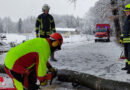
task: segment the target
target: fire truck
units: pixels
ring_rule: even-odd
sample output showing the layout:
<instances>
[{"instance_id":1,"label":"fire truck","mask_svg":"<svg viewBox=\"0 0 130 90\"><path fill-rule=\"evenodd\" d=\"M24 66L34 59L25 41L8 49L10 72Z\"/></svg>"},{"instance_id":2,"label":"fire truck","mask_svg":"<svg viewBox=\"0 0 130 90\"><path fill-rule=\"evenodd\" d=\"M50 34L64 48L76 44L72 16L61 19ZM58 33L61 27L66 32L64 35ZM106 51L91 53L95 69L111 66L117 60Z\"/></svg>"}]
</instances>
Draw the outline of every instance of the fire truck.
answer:
<instances>
[{"instance_id":1,"label":"fire truck","mask_svg":"<svg viewBox=\"0 0 130 90\"><path fill-rule=\"evenodd\" d=\"M96 27L95 38L95 42L100 41L110 42L110 25L108 24L97 24Z\"/></svg>"}]
</instances>

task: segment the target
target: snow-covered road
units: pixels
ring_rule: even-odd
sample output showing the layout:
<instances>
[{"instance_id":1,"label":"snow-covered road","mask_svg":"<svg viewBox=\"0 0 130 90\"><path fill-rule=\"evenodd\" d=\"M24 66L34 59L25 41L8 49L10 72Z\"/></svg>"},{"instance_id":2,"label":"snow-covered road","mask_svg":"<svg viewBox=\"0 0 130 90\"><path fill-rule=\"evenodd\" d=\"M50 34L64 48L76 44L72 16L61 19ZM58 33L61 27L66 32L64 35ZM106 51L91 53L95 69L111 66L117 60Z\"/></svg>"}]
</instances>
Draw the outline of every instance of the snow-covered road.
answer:
<instances>
[{"instance_id":1,"label":"snow-covered road","mask_svg":"<svg viewBox=\"0 0 130 90\"><path fill-rule=\"evenodd\" d=\"M125 63L125 60L119 60L119 59L121 52L121 47L117 45L114 41L114 39L112 39L111 42L101 42L95 43L94 40L88 42L88 41L81 42L77 43L64 44L63 47L64 48L60 51L57 51L55 56L58 60L58 62L52 62L52 65L56 67L56 68L63 69L68 69L77 71L82 72L88 73L94 75L102 77L107 79L111 79L121 81L130 82L130 75L125 73L127 72L126 71L122 71L121 68L124 67Z\"/></svg>"},{"instance_id":2,"label":"snow-covered road","mask_svg":"<svg viewBox=\"0 0 130 90\"><path fill-rule=\"evenodd\" d=\"M68 39L64 39L64 43L62 47L62 50L56 52L55 56L58 61L59 62L56 62L50 61L53 66L59 69L66 69L73 70L90 74L102 77L107 79L111 79L121 81L130 82L130 75L125 73L127 72L126 71L122 71L121 68L124 67L125 63L125 61L123 60L119 60L119 57L121 53L121 47L117 45L114 41L114 38L112 38L111 42L99 42L95 43L93 37L94 36L87 36L87 39L86 36L75 36ZM66 86L67 84L61 83L63 84L59 87L59 85L58 85L54 88L64 88L66 90L76 90L69 86L71 85L69 84L68 83L68 88L66 88L67 86ZM4 63L4 59L5 55L2 56L0 56L1 60L2 58L1 63ZM8 79L4 79L8 82L10 81ZM52 85L51 87L47 87L49 88L53 87ZM59 89L55 89L57 90Z\"/></svg>"}]
</instances>

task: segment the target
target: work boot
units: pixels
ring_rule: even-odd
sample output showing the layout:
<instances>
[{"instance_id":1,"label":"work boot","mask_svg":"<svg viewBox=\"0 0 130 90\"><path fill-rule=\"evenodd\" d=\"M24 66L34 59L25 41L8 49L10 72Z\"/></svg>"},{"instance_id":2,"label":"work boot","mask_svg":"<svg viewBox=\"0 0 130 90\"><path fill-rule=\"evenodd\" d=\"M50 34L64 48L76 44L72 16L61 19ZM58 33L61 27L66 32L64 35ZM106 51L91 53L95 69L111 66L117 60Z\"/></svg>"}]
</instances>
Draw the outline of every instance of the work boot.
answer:
<instances>
[{"instance_id":1,"label":"work boot","mask_svg":"<svg viewBox=\"0 0 130 90\"><path fill-rule=\"evenodd\" d=\"M127 70L127 67L125 67L120 70Z\"/></svg>"},{"instance_id":2,"label":"work boot","mask_svg":"<svg viewBox=\"0 0 130 90\"><path fill-rule=\"evenodd\" d=\"M125 63L125 67L120 70L127 70L128 68L128 63Z\"/></svg>"},{"instance_id":3,"label":"work boot","mask_svg":"<svg viewBox=\"0 0 130 90\"><path fill-rule=\"evenodd\" d=\"M54 61L56 62L58 61L54 58L50 57L50 61Z\"/></svg>"}]
</instances>

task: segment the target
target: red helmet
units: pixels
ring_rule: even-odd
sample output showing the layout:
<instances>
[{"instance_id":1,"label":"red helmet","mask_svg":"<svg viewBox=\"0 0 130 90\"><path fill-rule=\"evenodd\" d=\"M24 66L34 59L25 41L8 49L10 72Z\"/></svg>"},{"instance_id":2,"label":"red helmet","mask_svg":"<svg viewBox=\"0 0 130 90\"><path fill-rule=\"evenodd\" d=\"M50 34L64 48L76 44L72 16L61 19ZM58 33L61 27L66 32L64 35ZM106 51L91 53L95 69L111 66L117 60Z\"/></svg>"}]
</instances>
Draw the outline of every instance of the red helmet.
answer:
<instances>
[{"instance_id":1,"label":"red helmet","mask_svg":"<svg viewBox=\"0 0 130 90\"><path fill-rule=\"evenodd\" d=\"M61 34L59 33L54 33L49 36L53 38L60 44L58 45L62 45L63 41L63 38Z\"/></svg>"}]
</instances>

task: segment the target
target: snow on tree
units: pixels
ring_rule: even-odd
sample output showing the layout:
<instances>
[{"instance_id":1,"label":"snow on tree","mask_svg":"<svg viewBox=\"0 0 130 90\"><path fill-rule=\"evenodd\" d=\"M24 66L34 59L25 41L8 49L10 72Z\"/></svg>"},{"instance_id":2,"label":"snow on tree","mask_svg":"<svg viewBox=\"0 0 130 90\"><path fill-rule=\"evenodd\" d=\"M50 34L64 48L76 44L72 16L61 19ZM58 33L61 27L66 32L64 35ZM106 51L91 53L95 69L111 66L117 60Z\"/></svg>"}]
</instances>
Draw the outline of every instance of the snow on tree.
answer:
<instances>
[{"instance_id":1,"label":"snow on tree","mask_svg":"<svg viewBox=\"0 0 130 90\"><path fill-rule=\"evenodd\" d=\"M18 22L18 33L23 33L22 26L22 19L20 18Z\"/></svg>"},{"instance_id":2,"label":"snow on tree","mask_svg":"<svg viewBox=\"0 0 130 90\"><path fill-rule=\"evenodd\" d=\"M3 28L3 24L1 18L0 21L0 33L3 33L4 32Z\"/></svg>"},{"instance_id":3,"label":"snow on tree","mask_svg":"<svg viewBox=\"0 0 130 90\"><path fill-rule=\"evenodd\" d=\"M2 20L4 32L9 33L10 33L14 32L12 33L17 32L16 29L16 23L12 22L13 21L9 18L11 17L6 17Z\"/></svg>"}]
</instances>

